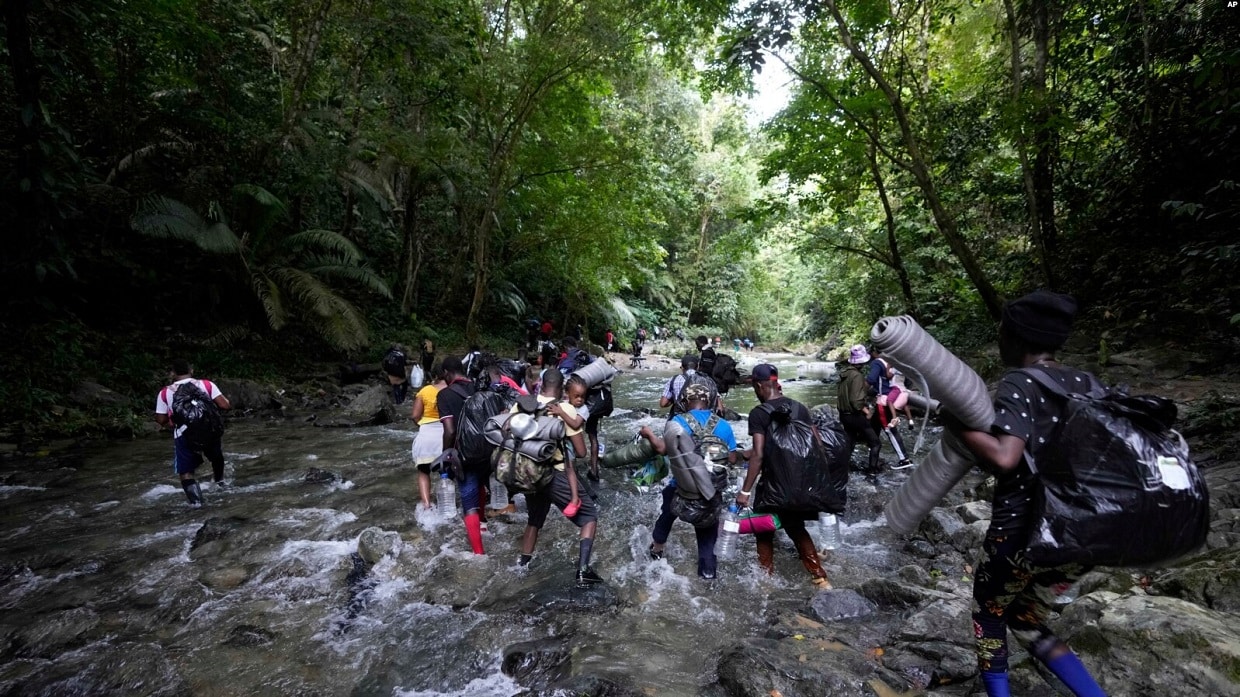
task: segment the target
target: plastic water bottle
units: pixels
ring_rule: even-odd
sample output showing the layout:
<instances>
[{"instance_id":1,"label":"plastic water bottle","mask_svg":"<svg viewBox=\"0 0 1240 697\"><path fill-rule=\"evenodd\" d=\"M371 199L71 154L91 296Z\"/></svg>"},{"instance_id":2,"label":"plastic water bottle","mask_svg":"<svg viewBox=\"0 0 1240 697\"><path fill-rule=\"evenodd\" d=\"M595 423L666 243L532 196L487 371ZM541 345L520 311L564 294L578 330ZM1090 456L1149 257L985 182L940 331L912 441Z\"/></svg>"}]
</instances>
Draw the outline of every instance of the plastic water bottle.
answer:
<instances>
[{"instance_id":1,"label":"plastic water bottle","mask_svg":"<svg viewBox=\"0 0 1240 697\"><path fill-rule=\"evenodd\" d=\"M833 550L838 548L842 542L842 535L840 523L838 518L835 514L827 513L821 513L818 522L821 530L822 542L822 548L828 550Z\"/></svg>"},{"instance_id":2,"label":"plastic water bottle","mask_svg":"<svg viewBox=\"0 0 1240 697\"><path fill-rule=\"evenodd\" d=\"M739 534L739 509L734 502L721 517L721 527L718 538L716 552L719 558L725 560L731 560L735 558Z\"/></svg>"},{"instance_id":3,"label":"plastic water bottle","mask_svg":"<svg viewBox=\"0 0 1240 697\"><path fill-rule=\"evenodd\" d=\"M508 504L507 495L507 491L503 484L500 483L494 475L492 475L489 482L490 496L490 509L497 510L505 508Z\"/></svg>"},{"instance_id":4,"label":"plastic water bottle","mask_svg":"<svg viewBox=\"0 0 1240 697\"><path fill-rule=\"evenodd\" d=\"M442 517L455 517L457 512L456 501L456 484L450 476L449 472L442 472L436 491L438 510Z\"/></svg>"}]
</instances>

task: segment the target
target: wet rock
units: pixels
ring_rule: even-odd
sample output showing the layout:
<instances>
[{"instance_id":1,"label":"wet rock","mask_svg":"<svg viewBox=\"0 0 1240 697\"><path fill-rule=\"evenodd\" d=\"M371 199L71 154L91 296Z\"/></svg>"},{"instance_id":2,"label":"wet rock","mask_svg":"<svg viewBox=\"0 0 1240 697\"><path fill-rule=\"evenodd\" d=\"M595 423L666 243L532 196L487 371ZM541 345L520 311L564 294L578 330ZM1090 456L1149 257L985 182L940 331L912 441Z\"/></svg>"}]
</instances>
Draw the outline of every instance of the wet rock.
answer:
<instances>
[{"instance_id":1,"label":"wet rock","mask_svg":"<svg viewBox=\"0 0 1240 697\"><path fill-rule=\"evenodd\" d=\"M844 620L863 618L872 614L876 608L875 604L854 590L850 589L832 589L817 592L810 600L810 606L815 617L824 622L834 622Z\"/></svg>"},{"instance_id":2,"label":"wet rock","mask_svg":"<svg viewBox=\"0 0 1240 697\"><path fill-rule=\"evenodd\" d=\"M129 398L98 383L89 381L84 381L75 386L68 395L69 401L74 404L85 408L98 407L125 407L130 406Z\"/></svg>"},{"instance_id":3,"label":"wet rock","mask_svg":"<svg viewBox=\"0 0 1240 697\"><path fill-rule=\"evenodd\" d=\"M522 606L522 611L527 614L538 616L567 612L585 612L589 613L611 611L620 606L620 598L616 591L610 584L601 583L583 588L577 588L572 574L565 574L562 579L558 578L546 584L535 592Z\"/></svg>"},{"instance_id":4,"label":"wet rock","mask_svg":"<svg viewBox=\"0 0 1240 697\"><path fill-rule=\"evenodd\" d=\"M206 520L196 533L190 547L191 551L196 550L205 544L223 539L238 529L247 522L245 518L231 517L224 518L213 517Z\"/></svg>"},{"instance_id":5,"label":"wet rock","mask_svg":"<svg viewBox=\"0 0 1240 697\"><path fill-rule=\"evenodd\" d=\"M1240 695L1240 631L1234 615L1204 608L1177 598L1100 591L1081 598L1064 609L1059 633L1082 658L1105 691L1111 694L1169 695Z\"/></svg>"},{"instance_id":6,"label":"wet rock","mask_svg":"<svg viewBox=\"0 0 1240 697\"><path fill-rule=\"evenodd\" d=\"M340 474L317 468L309 468L302 478L303 482L310 483L333 483L341 480L342 478Z\"/></svg>"},{"instance_id":7,"label":"wet rock","mask_svg":"<svg viewBox=\"0 0 1240 697\"><path fill-rule=\"evenodd\" d=\"M367 388L355 397L337 414L319 419L315 425L333 427L350 427L387 424L392 422L396 407L392 404L390 387L386 385L375 385Z\"/></svg>"},{"instance_id":8,"label":"wet rock","mask_svg":"<svg viewBox=\"0 0 1240 697\"><path fill-rule=\"evenodd\" d=\"M142 695L149 694L182 695L192 694L180 668L173 665L166 648L154 642L117 641L96 646L98 650L68 652L41 666L26 680L27 689L10 690L15 694L61 695Z\"/></svg>"},{"instance_id":9,"label":"wet rock","mask_svg":"<svg viewBox=\"0 0 1240 697\"><path fill-rule=\"evenodd\" d=\"M243 411L275 409L279 409L283 406L277 397L275 389L269 386L251 380L235 379L222 379L215 382L220 390L229 400L234 410Z\"/></svg>"},{"instance_id":10,"label":"wet rock","mask_svg":"<svg viewBox=\"0 0 1240 697\"><path fill-rule=\"evenodd\" d=\"M884 656L883 662L886 667L899 672L923 687L930 687L962 682L977 675L976 654L972 647L943 641L927 641L920 643L907 645L888 651Z\"/></svg>"},{"instance_id":11,"label":"wet rock","mask_svg":"<svg viewBox=\"0 0 1240 697\"><path fill-rule=\"evenodd\" d=\"M855 648L821 635L805 634L783 639L749 638L742 640L723 651L718 665L718 681L723 693L731 697L844 697L871 697L882 688L871 687L882 685L888 690L901 692L912 687L907 679L883 667Z\"/></svg>"},{"instance_id":12,"label":"wet rock","mask_svg":"<svg viewBox=\"0 0 1240 697\"><path fill-rule=\"evenodd\" d=\"M228 646L243 648L249 648L269 645L273 643L277 636L274 632L253 624L242 624L233 628L223 643Z\"/></svg>"},{"instance_id":13,"label":"wet rock","mask_svg":"<svg viewBox=\"0 0 1240 697\"><path fill-rule=\"evenodd\" d=\"M971 524L980 521L990 521L992 517L992 504L988 501L973 501L957 506L955 509L956 514L967 524Z\"/></svg>"},{"instance_id":14,"label":"wet rock","mask_svg":"<svg viewBox=\"0 0 1240 697\"><path fill-rule=\"evenodd\" d=\"M1215 549L1199 559L1180 567L1160 572L1151 587L1152 591L1160 594L1191 601L1210 609L1240 614L1240 548Z\"/></svg>"},{"instance_id":15,"label":"wet rock","mask_svg":"<svg viewBox=\"0 0 1240 697\"><path fill-rule=\"evenodd\" d=\"M980 548L990 525L990 520L979 520L960 528L953 533L950 542L951 546L960 553L967 555L974 553Z\"/></svg>"},{"instance_id":16,"label":"wet rock","mask_svg":"<svg viewBox=\"0 0 1240 697\"><path fill-rule=\"evenodd\" d=\"M933 584L932 580L927 571L921 566L911 564L900 568L897 572L897 575L900 580L922 587L931 587Z\"/></svg>"},{"instance_id":17,"label":"wet rock","mask_svg":"<svg viewBox=\"0 0 1240 697\"><path fill-rule=\"evenodd\" d=\"M224 591L235 589L245 583L249 579L249 574L244 567L230 567L207 572L198 577L202 583L213 590Z\"/></svg>"},{"instance_id":18,"label":"wet rock","mask_svg":"<svg viewBox=\"0 0 1240 697\"><path fill-rule=\"evenodd\" d=\"M38 657L53 658L71 648L85 644L89 639L89 634L100 622L98 614L89 608L80 607L63 611L50 616L45 616L35 623L20 628L14 638L14 644L21 647L17 652L19 656L31 658Z\"/></svg>"},{"instance_id":19,"label":"wet rock","mask_svg":"<svg viewBox=\"0 0 1240 697\"><path fill-rule=\"evenodd\" d=\"M524 687L534 689L548 688L551 684L569 677L571 670L571 654L567 641L557 638L550 638L521 642L504 648L501 671Z\"/></svg>"},{"instance_id":20,"label":"wet rock","mask_svg":"<svg viewBox=\"0 0 1240 697\"><path fill-rule=\"evenodd\" d=\"M919 607L938 600L948 600L954 598L951 594L927 586L932 582L929 575L923 571L925 586L920 580L916 583L907 583L888 577L873 578L864 582L857 590L860 595L884 609L897 609Z\"/></svg>"},{"instance_id":21,"label":"wet rock","mask_svg":"<svg viewBox=\"0 0 1240 697\"><path fill-rule=\"evenodd\" d=\"M932 544L950 543L952 536L965 526L959 516L948 510L941 508L936 508L920 523L919 532L927 538Z\"/></svg>"},{"instance_id":22,"label":"wet rock","mask_svg":"<svg viewBox=\"0 0 1240 697\"><path fill-rule=\"evenodd\" d=\"M924 540L919 539L915 539L907 542L903 547L903 551L913 556L926 559L934 558L937 554L937 551L934 545Z\"/></svg>"},{"instance_id":23,"label":"wet rock","mask_svg":"<svg viewBox=\"0 0 1240 697\"><path fill-rule=\"evenodd\" d=\"M959 636L961 627L971 627L970 599L966 597L950 597L936 600L908 618L893 632L892 641L919 643L930 637Z\"/></svg>"},{"instance_id":24,"label":"wet rock","mask_svg":"<svg viewBox=\"0 0 1240 697\"><path fill-rule=\"evenodd\" d=\"M376 527L371 527L363 531L359 537L358 546L358 553L368 564L374 564L387 555L395 552L399 547L401 540L399 533L390 531L385 531Z\"/></svg>"},{"instance_id":25,"label":"wet rock","mask_svg":"<svg viewBox=\"0 0 1240 697\"><path fill-rule=\"evenodd\" d=\"M537 694L547 697L558 697L562 695L572 695L576 697L645 697L643 693L633 688L596 675L587 674L570 677L553 684L549 689Z\"/></svg>"}]
</instances>

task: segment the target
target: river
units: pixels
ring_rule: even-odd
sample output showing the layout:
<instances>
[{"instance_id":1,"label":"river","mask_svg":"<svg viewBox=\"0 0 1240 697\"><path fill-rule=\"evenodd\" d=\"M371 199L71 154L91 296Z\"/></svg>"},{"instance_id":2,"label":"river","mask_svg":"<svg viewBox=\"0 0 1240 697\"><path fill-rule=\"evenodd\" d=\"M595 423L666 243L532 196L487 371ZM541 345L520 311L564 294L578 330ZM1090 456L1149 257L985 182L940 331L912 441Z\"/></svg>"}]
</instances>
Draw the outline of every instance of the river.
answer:
<instances>
[{"instance_id":1,"label":"river","mask_svg":"<svg viewBox=\"0 0 1240 697\"><path fill-rule=\"evenodd\" d=\"M651 695L696 695L714 682L719 649L739 636L761 633L767 607L806 601L814 591L785 536L774 578L759 573L751 539L743 538L737 561L721 563L719 579L709 585L696 577L693 532L677 522L664 561L651 562L645 554L660 498L627 484L627 471L606 469L597 493L602 511L593 564L607 583L578 601L570 589L578 531L553 510L529 570L515 567L524 513L492 521L484 539L488 556L472 556L460 522L414 512L417 491L408 452L415 431L406 423L354 429L315 428L299 413L232 421L223 441L232 488L218 491L204 484L207 507L188 509L170 466L172 444L167 436L98 446L3 473L0 494L0 694L332 694L430 696L508 696L524 689L500 671L503 648L518 642L561 636L571 645L573 673L599 675ZM843 545L824 560L834 585L847 587L911 563L881 523L881 506L907 472L887 472L876 483L853 477ZM603 422L608 447L626 444L641 425L660 425L663 419L625 412L655 405L669 372L637 371L620 374L615 383L617 414ZM401 534L400 546L359 579L351 559L362 530L374 526ZM809 405L834 401L834 384L787 380L784 393ZM727 400L742 416L756 403L750 390L738 387ZM768 356L787 376L796 375L796 356ZM866 634L878 641L887 620L880 614ZM743 420L732 424L743 446L748 440ZM313 468L339 477L307 476Z\"/></svg>"}]
</instances>

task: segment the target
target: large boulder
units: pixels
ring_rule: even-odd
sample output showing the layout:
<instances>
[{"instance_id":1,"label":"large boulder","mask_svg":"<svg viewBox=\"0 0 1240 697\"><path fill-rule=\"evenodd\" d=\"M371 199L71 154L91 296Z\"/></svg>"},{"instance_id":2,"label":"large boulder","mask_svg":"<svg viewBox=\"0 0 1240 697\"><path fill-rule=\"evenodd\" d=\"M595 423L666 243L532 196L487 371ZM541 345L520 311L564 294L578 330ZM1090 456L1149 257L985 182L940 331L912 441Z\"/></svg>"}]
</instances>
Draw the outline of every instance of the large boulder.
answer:
<instances>
[{"instance_id":1,"label":"large boulder","mask_svg":"<svg viewBox=\"0 0 1240 697\"><path fill-rule=\"evenodd\" d=\"M1058 633L1070 643L1108 694L1184 696L1219 696L1240 694L1240 630L1235 615L1211 610L1178 598L1099 591L1079 599L1065 609Z\"/></svg>"},{"instance_id":2,"label":"large boulder","mask_svg":"<svg viewBox=\"0 0 1240 697\"><path fill-rule=\"evenodd\" d=\"M532 689L543 689L558 681L567 678L571 673L571 650L566 640L555 637L522 642L506 647L503 652L501 671L524 687Z\"/></svg>"},{"instance_id":3,"label":"large boulder","mask_svg":"<svg viewBox=\"0 0 1240 697\"><path fill-rule=\"evenodd\" d=\"M221 392L230 402L233 409L241 412L271 409L280 409L283 405L278 399L274 388L251 380L235 379L223 379L215 381Z\"/></svg>"},{"instance_id":4,"label":"large boulder","mask_svg":"<svg viewBox=\"0 0 1240 697\"><path fill-rule=\"evenodd\" d=\"M399 533L390 531L385 531L376 527L371 527L363 531L359 537L358 546L358 553L363 560L370 564L376 563L385 556L396 552L399 548L401 541Z\"/></svg>"},{"instance_id":5,"label":"large boulder","mask_svg":"<svg viewBox=\"0 0 1240 697\"><path fill-rule=\"evenodd\" d=\"M395 407L392 402L390 386L382 385L375 385L369 387L350 400L346 406L335 415L317 420L315 425L335 427L349 427L387 424L392 422L395 412Z\"/></svg>"},{"instance_id":6,"label":"large boulder","mask_svg":"<svg viewBox=\"0 0 1240 697\"><path fill-rule=\"evenodd\" d=\"M723 651L718 666L718 683L723 693L731 697L847 697L872 697L876 694L890 694L904 692L913 686L903 677L885 668L870 655L820 632L810 632L780 639L764 638L748 638L740 640Z\"/></svg>"},{"instance_id":7,"label":"large boulder","mask_svg":"<svg viewBox=\"0 0 1240 697\"><path fill-rule=\"evenodd\" d=\"M1214 550L1189 564L1162 572L1157 575L1151 587L1154 592L1191 601L1210 609L1227 612L1240 613L1240 547Z\"/></svg>"},{"instance_id":8,"label":"large boulder","mask_svg":"<svg viewBox=\"0 0 1240 697\"><path fill-rule=\"evenodd\" d=\"M131 405L129 398L98 383L90 381L85 381L76 385L69 393L69 401L78 406L86 408L99 407L126 407Z\"/></svg>"},{"instance_id":9,"label":"large boulder","mask_svg":"<svg viewBox=\"0 0 1240 697\"><path fill-rule=\"evenodd\" d=\"M827 623L867 617L875 612L876 608L875 604L854 590L848 589L831 589L817 592L810 600L810 606L813 613L820 621Z\"/></svg>"}]
</instances>

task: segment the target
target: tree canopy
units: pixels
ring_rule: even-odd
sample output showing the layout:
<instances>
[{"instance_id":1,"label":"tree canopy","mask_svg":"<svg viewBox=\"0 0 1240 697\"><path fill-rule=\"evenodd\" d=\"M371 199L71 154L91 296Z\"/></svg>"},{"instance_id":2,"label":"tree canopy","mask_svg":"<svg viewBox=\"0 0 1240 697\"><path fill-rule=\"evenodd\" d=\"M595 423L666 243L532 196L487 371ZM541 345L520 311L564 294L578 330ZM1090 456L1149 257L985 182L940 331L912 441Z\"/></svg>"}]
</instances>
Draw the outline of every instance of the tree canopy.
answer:
<instances>
[{"instance_id":1,"label":"tree canopy","mask_svg":"<svg viewBox=\"0 0 1240 697\"><path fill-rule=\"evenodd\" d=\"M6 370L5 381L24 409L48 398L40 386L71 357L49 358L57 331L154 330L221 347L287 340L323 357L358 358L378 342L451 329L464 340L508 341L532 315L593 334L657 324L777 341L859 338L877 315L908 312L961 343L984 337L1005 298L1041 285L1075 293L1103 332L1195 333L1234 343L1240 314L1232 264L1237 256L1236 126L1240 125L1240 14L1220 3L984 2L609 0L294 0L136 0L131 3L4 1L1 228L4 236L5 327L14 357L43 367ZM790 75L792 100L769 122L757 124L744 105L755 71L777 67Z\"/></svg>"}]
</instances>

